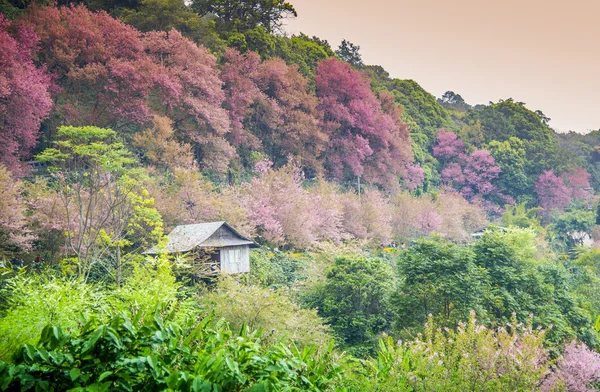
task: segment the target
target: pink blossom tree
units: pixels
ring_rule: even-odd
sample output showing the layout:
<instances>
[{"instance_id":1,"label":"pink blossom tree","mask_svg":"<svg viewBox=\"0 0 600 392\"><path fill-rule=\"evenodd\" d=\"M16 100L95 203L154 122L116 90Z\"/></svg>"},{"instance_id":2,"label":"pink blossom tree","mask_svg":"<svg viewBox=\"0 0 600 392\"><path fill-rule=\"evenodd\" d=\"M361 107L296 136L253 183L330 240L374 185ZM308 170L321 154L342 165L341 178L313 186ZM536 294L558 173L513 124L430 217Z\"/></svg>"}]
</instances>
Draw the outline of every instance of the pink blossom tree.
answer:
<instances>
[{"instance_id":1,"label":"pink blossom tree","mask_svg":"<svg viewBox=\"0 0 600 392\"><path fill-rule=\"evenodd\" d=\"M321 172L321 165L318 159L325 149L328 138L322 128L322 121L321 114L317 110L318 101L314 93L310 93L307 80L300 74L296 65L287 65L282 59L270 59L260 65L257 83L263 93L273 102L277 105L280 122L278 123L259 121L255 123L255 135L261 140L264 152L273 158L277 166L281 166L291 157L297 161L303 168L316 172Z\"/></svg>"},{"instance_id":2,"label":"pink blossom tree","mask_svg":"<svg viewBox=\"0 0 600 392\"><path fill-rule=\"evenodd\" d=\"M242 191L243 196L242 203L247 210L249 219L258 230L259 234L267 241L277 245L288 244L301 248L309 246L318 239L314 231L316 216L311 216L311 202L306 191L302 186L303 175L298 167L290 164L278 170L269 170L246 185Z\"/></svg>"},{"instance_id":3,"label":"pink blossom tree","mask_svg":"<svg viewBox=\"0 0 600 392\"><path fill-rule=\"evenodd\" d=\"M453 132L447 131L442 127L438 132L437 136L436 143L433 147L433 155L438 158L443 160L447 160L457 158L464 153L465 149L465 145L463 141Z\"/></svg>"},{"instance_id":4,"label":"pink blossom tree","mask_svg":"<svg viewBox=\"0 0 600 392\"><path fill-rule=\"evenodd\" d=\"M475 150L470 154L466 160L464 169L463 170L465 181L470 190L462 192L466 195L472 194L487 195L491 193L495 190L495 186L491 182L496 179L501 171L500 167L496 165L494 158L488 150Z\"/></svg>"},{"instance_id":5,"label":"pink blossom tree","mask_svg":"<svg viewBox=\"0 0 600 392\"><path fill-rule=\"evenodd\" d=\"M493 182L499 176L501 169L496 163L494 158L490 152L486 150L476 150L468 155L465 152L465 145L454 133L441 129L438 133L436 144L433 148L433 154L445 162L441 174L443 182L460 191L464 197L470 200L477 198L481 199L485 198L489 205L494 205L486 198L493 196L502 202L510 201L506 197L499 192Z\"/></svg>"},{"instance_id":6,"label":"pink blossom tree","mask_svg":"<svg viewBox=\"0 0 600 392\"><path fill-rule=\"evenodd\" d=\"M162 100L155 110L166 108L166 114L193 140L202 138L207 133L222 137L230 131L230 124L227 111L222 107L225 97L215 57L208 53L205 48L184 37L176 29L169 32L152 32L145 34L142 38L145 53L154 64L155 69L150 68L153 85L158 87L157 93Z\"/></svg>"},{"instance_id":7,"label":"pink blossom tree","mask_svg":"<svg viewBox=\"0 0 600 392\"><path fill-rule=\"evenodd\" d=\"M415 165L411 163L406 166L406 177L404 181L406 188L410 190L410 191L414 191L418 186L421 186L424 180L424 170L419 164Z\"/></svg>"},{"instance_id":8,"label":"pink blossom tree","mask_svg":"<svg viewBox=\"0 0 600 392\"><path fill-rule=\"evenodd\" d=\"M224 83L224 90L226 98L223 106L228 110L231 122L231 131L228 138L232 144L237 147L242 146L257 149L260 145L258 140L251 130L247 129L244 124L251 112L251 105L261 102L269 108L271 113L274 108L265 95L256 84L260 62L260 57L255 52L249 52L244 55L234 49L226 49L223 59L223 63L221 69L221 78ZM277 114L274 118L268 120L278 122L278 117Z\"/></svg>"},{"instance_id":9,"label":"pink blossom tree","mask_svg":"<svg viewBox=\"0 0 600 392\"><path fill-rule=\"evenodd\" d=\"M562 179L554 174L551 170L543 172L539 177L535 185L535 191L538 196L538 204L548 213L554 209L562 210L568 207L572 199L571 192Z\"/></svg>"},{"instance_id":10,"label":"pink blossom tree","mask_svg":"<svg viewBox=\"0 0 600 392\"><path fill-rule=\"evenodd\" d=\"M383 184L389 184L391 178L404 175L405 164L411 160L408 133L406 125L400 127L400 119L393 117L398 113L393 111L388 96L384 96L381 102L370 89L369 80L364 76L351 68L348 64L332 58L319 63L315 78L317 95L319 99L318 108L324 116L325 127L329 140L327 153L324 158L325 167L332 178L341 179L351 176L363 176L367 181Z\"/></svg>"},{"instance_id":11,"label":"pink blossom tree","mask_svg":"<svg viewBox=\"0 0 600 392\"><path fill-rule=\"evenodd\" d=\"M341 195L341 200L343 207L343 220L342 222L344 230L352 237L360 239L374 240L378 243L388 243L392 236L392 206L389 200L384 196L382 192L375 190L366 190L361 195L351 192Z\"/></svg>"},{"instance_id":12,"label":"pink blossom tree","mask_svg":"<svg viewBox=\"0 0 600 392\"><path fill-rule=\"evenodd\" d=\"M29 249L34 238L27 226L27 221L25 215L25 204L21 196L21 182L14 179L9 171L2 165L0 165L0 205L0 256L14 247L25 249Z\"/></svg>"},{"instance_id":13,"label":"pink blossom tree","mask_svg":"<svg viewBox=\"0 0 600 392\"><path fill-rule=\"evenodd\" d=\"M63 122L72 125L83 125L92 124L119 129L128 125L145 123L150 111L146 98L153 84L153 74L157 68L145 55L140 33L133 28L113 18L104 12L92 13L84 5L66 7L30 7L21 19L16 22L17 26L33 29L39 37L39 52L38 56L55 76L60 89L56 93L57 111Z\"/></svg>"},{"instance_id":14,"label":"pink blossom tree","mask_svg":"<svg viewBox=\"0 0 600 392\"><path fill-rule=\"evenodd\" d=\"M20 174L24 168L18 160L28 158L31 151L37 141L41 122L46 118L53 105L49 91L52 85L50 76L46 71L45 67L37 68L33 61L32 56L38 45L38 38L30 28L17 26L13 34L9 33L11 23L0 13L0 70L0 146L0 163L5 165L14 172Z\"/></svg>"},{"instance_id":15,"label":"pink blossom tree","mask_svg":"<svg viewBox=\"0 0 600 392\"><path fill-rule=\"evenodd\" d=\"M567 390L571 392L590 392L598 390L593 386L600 381L600 354L591 350L583 343L579 343L573 340L565 348L563 355L558 361L556 369L544 380L540 389L545 392L559 390Z\"/></svg>"},{"instance_id":16,"label":"pink blossom tree","mask_svg":"<svg viewBox=\"0 0 600 392\"><path fill-rule=\"evenodd\" d=\"M591 189L589 181L591 176L586 170L580 167L578 167L570 170L570 171L563 173L562 178L570 189L571 191L571 197L574 199L587 200L594 193Z\"/></svg>"}]
</instances>

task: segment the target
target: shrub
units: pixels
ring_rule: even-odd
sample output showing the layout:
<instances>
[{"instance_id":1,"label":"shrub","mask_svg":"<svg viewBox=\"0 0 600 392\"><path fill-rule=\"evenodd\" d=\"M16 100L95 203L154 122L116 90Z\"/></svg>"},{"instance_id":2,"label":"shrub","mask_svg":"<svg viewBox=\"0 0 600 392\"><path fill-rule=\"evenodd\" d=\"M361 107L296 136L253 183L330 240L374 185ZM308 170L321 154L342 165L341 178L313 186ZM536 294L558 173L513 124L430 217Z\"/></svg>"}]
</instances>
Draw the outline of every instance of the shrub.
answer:
<instances>
[{"instance_id":1,"label":"shrub","mask_svg":"<svg viewBox=\"0 0 600 392\"><path fill-rule=\"evenodd\" d=\"M260 329L264 331L263 342L274 343L281 340L295 343L302 347L314 345L325 347L331 338L329 330L314 310L301 308L284 295L269 289L265 289L255 286L247 286L236 282L233 278L225 277L218 284L217 289L207 294L199 300L201 309L214 314L216 320L223 319L236 331L246 325L251 329Z\"/></svg>"},{"instance_id":2,"label":"shrub","mask_svg":"<svg viewBox=\"0 0 600 392\"><path fill-rule=\"evenodd\" d=\"M335 382L340 368L330 348L321 354L310 348L300 350L279 345L267 348L261 344L260 333L249 331L245 326L239 334L232 333L224 323L218 323L211 329L209 318L180 325L171 321L164 308L158 307L153 319L144 322L139 312L131 318L116 314L103 324L92 319L70 334L59 326L49 325L43 329L39 343L35 346L25 345L11 365L0 362L1 389L42 390L85 390L92 391L171 390L188 391L295 390L318 391L328 389Z\"/></svg>"},{"instance_id":3,"label":"shrub","mask_svg":"<svg viewBox=\"0 0 600 392\"><path fill-rule=\"evenodd\" d=\"M545 379L541 389L545 392L550 391L567 390L571 392L589 392L597 390L598 384L600 381L600 355L592 351L583 343L579 343L573 340L565 348L564 352L552 374Z\"/></svg>"},{"instance_id":4,"label":"shrub","mask_svg":"<svg viewBox=\"0 0 600 392\"><path fill-rule=\"evenodd\" d=\"M64 278L43 275L27 276L20 275L9 280L2 294L7 297L8 309L0 321L0 359L6 360L23 344L35 344L39 336L39 332L45 325L50 323L60 325L64 328L72 328L78 325L81 316L100 316L106 311L105 294L99 286L84 283L81 279L71 280Z\"/></svg>"},{"instance_id":5,"label":"shrub","mask_svg":"<svg viewBox=\"0 0 600 392\"><path fill-rule=\"evenodd\" d=\"M425 333L412 342L395 341L391 338L381 339L377 358L366 358L354 379L358 390L383 391L518 391L537 391L541 380L548 371L546 353L542 346L545 331L531 328L531 324L517 324L516 320L496 330L487 328L476 322L475 314L471 313L468 323L459 325L456 331L445 328L436 328L431 320L426 324Z\"/></svg>"}]
</instances>

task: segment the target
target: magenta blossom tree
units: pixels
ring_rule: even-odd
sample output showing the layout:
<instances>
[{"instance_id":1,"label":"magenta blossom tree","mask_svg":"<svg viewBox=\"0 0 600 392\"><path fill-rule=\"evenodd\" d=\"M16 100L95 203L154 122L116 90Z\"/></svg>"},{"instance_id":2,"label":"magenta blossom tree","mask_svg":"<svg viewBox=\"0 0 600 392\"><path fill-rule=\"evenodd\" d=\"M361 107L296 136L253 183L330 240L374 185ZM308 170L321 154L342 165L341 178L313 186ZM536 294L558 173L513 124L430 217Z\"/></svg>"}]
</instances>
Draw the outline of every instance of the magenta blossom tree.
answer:
<instances>
[{"instance_id":1,"label":"magenta blossom tree","mask_svg":"<svg viewBox=\"0 0 600 392\"><path fill-rule=\"evenodd\" d=\"M37 47L39 39L31 29L25 27L17 28L13 34L9 33L10 22L0 13L0 146L0 164L4 164L11 170L17 174L21 173L23 168L19 160L28 158L37 141L41 122L46 118L53 105L49 91L52 85L51 78L44 67L37 68L33 62L32 55Z\"/></svg>"},{"instance_id":2,"label":"magenta blossom tree","mask_svg":"<svg viewBox=\"0 0 600 392\"><path fill-rule=\"evenodd\" d=\"M368 78L351 68L348 64L332 58L319 63L315 78L317 95L319 99L318 109L323 114L325 130L329 139L327 152L324 158L325 167L332 178L341 179L360 175L367 181L383 184L389 183L390 179L405 175L405 164L411 160L410 145L408 129L397 117L398 113L387 94L378 98L371 90Z\"/></svg>"},{"instance_id":3,"label":"magenta blossom tree","mask_svg":"<svg viewBox=\"0 0 600 392\"><path fill-rule=\"evenodd\" d=\"M494 158L490 152L482 149L476 150L467 156L465 149L465 145L455 133L441 129L439 130L436 143L433 147L433 154L442 160L445 164L441 172L443 182L460 191L462 195L470 201L479 200L485 200L488 212L495 212L498 208L493 204L506 203L513 203L511 199L500 193L494 184L494 180L498 178L501 169L496 163Z\"/></svg>"},{"instance_id":4,"label":"magenta blossom tree","mask_svg":"<svg viewBox=\"0 0 600 392\"><path fill-rule=\"evenodd\" d=\"M555 175L553 171L549 170L544 172L539 176L535 186L535 191L538 196L538 203L547 213L554 209L562 210L568 207L572 199L570 189L565 184L562 178Z\"/></svg>"},{"instance_id":5,"label":"magenta blossom tree","mask_svg":"<svg viewBox=\"0 0 600 392\"><path fill-rule=\"evenodd\" d=\"M411 191L414 191L417 187L422 185L424 180L424 170L419 164L415 165L411 163L407 165L406 170L407 174L404 182L406 187Z\"/></svg>"},{"instance_id":6,"label":"magenta blossom tree","mask_svg":"<svg viewBox=\"0 0 600 392\"><path fill-rule=\"evenodd\" d=\"M465 149L465 145L463 141L453 132L447 131L442 127L438 132L437 136L436 143L433 147L433 154L434 156L443 160L447 160L457 158L464 153Z\"/></svg>"},{"instance_id":7,"label":"magenta blossom tree","mask_svg":"<svg viewBox=\"0 0 600 392\"><path fill-rule=\"evenodd\" d=\"M570 171L563 173L562 178L571 190L571 197L574 199L581 199L585 200L589 198L593 193L589 181L591 176L584 168L578 167L570 170Z\"/></svg>"}]
</instances>

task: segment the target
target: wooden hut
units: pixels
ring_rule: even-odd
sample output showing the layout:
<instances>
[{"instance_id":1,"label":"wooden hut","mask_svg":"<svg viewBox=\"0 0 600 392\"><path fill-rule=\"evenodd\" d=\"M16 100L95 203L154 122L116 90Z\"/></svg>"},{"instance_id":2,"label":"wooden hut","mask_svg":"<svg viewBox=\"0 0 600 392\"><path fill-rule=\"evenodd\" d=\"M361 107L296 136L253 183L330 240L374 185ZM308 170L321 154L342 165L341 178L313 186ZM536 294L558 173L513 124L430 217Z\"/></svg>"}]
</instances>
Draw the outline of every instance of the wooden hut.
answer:
<instances>
[{"instance_id":1,"label":"wooden hut","mask_svg":"<svg viewBox=\"0 0 600 392\"><path fill-rule=\"evenodd\" d=\"M173 254L192 254L195 263L207 267L203 275L215 274L219 272L228 274L241 273L246 273L250 271L249 254L249 249L259 247L255 242L239 233L226 222L216 222L182 225L177 226L168 236L169 241L164 249L153 248L143 253L153 255L162 252Z\"/></svg>"}]
</instances>

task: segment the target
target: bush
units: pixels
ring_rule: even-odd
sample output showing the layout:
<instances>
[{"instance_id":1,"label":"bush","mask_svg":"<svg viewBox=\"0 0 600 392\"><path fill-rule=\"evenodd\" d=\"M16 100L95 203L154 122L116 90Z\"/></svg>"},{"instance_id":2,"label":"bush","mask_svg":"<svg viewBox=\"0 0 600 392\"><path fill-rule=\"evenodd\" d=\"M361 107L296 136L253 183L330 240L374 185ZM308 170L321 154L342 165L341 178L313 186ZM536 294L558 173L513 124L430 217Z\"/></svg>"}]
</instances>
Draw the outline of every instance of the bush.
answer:
<instances>
[{"instance_id":1,"label":"bush","mask_svg":"<svg viewBox=\"0 0 600 392\"><path fill-rule=\"evenodd\" d=\"M116 314L103 324L91 319L73 333L68 333L59 326L49 325L43 329L38 345L25 345L12 364L0 363L0 388L14 390L43 390L130 391L134 390L225 391L256 391L289 390L319 391L330 389L341 369L330 349L321 354L310 348L300 350L280 345L267 348L261 344L260 333L250 331L244 327L239 334L232 333L224 323L217 323L213 329L209 318L181 325L172 322L168 314L164 315L165 308L159 307L152 320L143 321L142 313L138 312L133 318Z\"/></svg>"},{"instance_id":2,"label":"bush","mask_svg":"<svg viewBox=\"0 0 600 392\"><path fill-rule=\"evenodd\" d=\"M275 291L254 286L249 286L238 283L233 278L225 277L218 284L217 289L200 298L200 306L205 312L214 314L215 320L224 319L233 330L240 330L245 324L252 329L260 329L264 331L263 341L267 343L274 343L281 340L295 343L302 347L315 345L321 347L325 347L331 339L328 328L323 325L323 321L317 314L315 310L301 308L295 304L286 296Z\"/></svg>"},{"instance_id":3,"label":"bush","mask_svg":"<svg viewBox=\"0 0 600 392\"><path fill-rule=\"evenodd\" d=\"M39 332L45 325L50 323L63 326L63 328L71 328L77 326L80 321L80 316L100 316L107 311L106 302L106 296L99 286L84 282L80 279L70 280L65 278L41 275L26 276L20 275L9 280L2 293L7 299L8 308L0 321L0 359L7 360L21 346L26 343L34 345L39 337Z\"/></svg>"},{"instance_id":4,"label":"bush","mask_svg":"<svg viewBox=\"0 0 600 392\"><path fill-rule=\"evenodd\" d=\"M600 355L588 348L585 344L576 342L574 339L565 348L563 355L558 361L557 365L553 372L544 382L541 389L545 392L566 390L572 392L581 392L596 391L600 383Z\"/></svg>"},{"instance_id":5,"label":"bush","mask_svg":"<svg viewBox=\"0 0 600 392\"><path fill-rule=\"evenodd\" d=\"M515 319L509 324L496 330L487 328L476 322L475 314L471 313L468 323L459 325L456 331L447 329L435 328L431 320L426 326L424 335L420 335L416 340L409 342L395 341L391 338L380 340L378 356L364 360L363 365L353 377L357 390L386 391L537 391L542 378L548 373L547 357L542 345L545 331L532 329L531 324L517 324Z\"/></svg>"},{"instance_id":6,"label":"bush","mask_svg":"<svg viewBox=\"0 0 600 392\"><path fill-rule=\"evenodd\" d=\"M307 262L302 253L286 253L276 250L272 252L264 249L257 249L250 253L250 267L249 281L262 287L275 289L279 288L292 286L297 281L305 278L305 274L304 269Z\"/></svg>"},{"instance_id":7,"label":"bush","mask_svg":"<svg viewBox=\"0 0 600 392\"><path fill-rule=\"evenodd\" d=\"M338 257L328 274L323 286L318 286L320 293L315 299L320 314L326 318L339 337L343 347L350 348L352 353L361 356L374 351L376 340L376 336L388 327L391 319L391 315L389 307L389 299L393 286L393 274L391 268L383 263L381 259L356 256Z\"/></svg>"}]
</instances>

